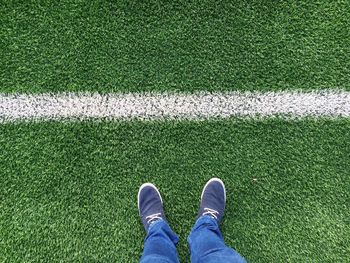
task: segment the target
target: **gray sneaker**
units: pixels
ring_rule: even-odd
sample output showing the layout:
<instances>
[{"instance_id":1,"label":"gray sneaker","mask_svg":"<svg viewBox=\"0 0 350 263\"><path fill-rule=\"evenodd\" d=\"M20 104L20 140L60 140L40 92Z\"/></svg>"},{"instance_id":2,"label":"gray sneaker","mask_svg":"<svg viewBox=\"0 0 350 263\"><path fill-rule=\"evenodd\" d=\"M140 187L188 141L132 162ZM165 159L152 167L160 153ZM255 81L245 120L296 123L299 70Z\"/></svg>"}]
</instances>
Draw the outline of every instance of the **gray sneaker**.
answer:
<instances>
[{"instance_id":1,"label":"gray sneaker","mask_svg":"<svg viewBox=\"0 0 350 263\"><path fill-rule=\"evenodd\" d=\"M198 214L198 218L206 215L211 217L220 223L224 214L226 199L226 192L224 184L219 178L212 178L207 182L202 191L200 207Z\"/></svg>"},{"instance_id":2,"label":"gray sneaker","mask_svg":"<svg viewBox=\"0 0 350 263\"><path fill-rule=\"evenodd\" d=\"M165 217L163 207L163 202L160 194L157 188L153 184L149 183L145 183L139 188L138 197L138 208L140 217L146 231L148 233L149 226L153 223L159 220L166 220Z\"/></svg>"}]
</instances>

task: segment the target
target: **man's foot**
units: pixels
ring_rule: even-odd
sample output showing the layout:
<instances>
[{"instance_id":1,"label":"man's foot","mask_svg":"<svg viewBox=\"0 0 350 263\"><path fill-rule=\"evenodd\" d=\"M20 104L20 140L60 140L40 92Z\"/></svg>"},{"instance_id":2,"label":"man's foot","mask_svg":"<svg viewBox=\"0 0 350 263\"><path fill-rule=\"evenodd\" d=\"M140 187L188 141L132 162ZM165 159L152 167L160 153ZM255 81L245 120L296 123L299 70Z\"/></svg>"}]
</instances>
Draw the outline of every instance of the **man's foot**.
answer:
<instances>
[{"instance_id":1,"label":"man's foot","mask_svg":"<svg viewBox=\"0 0 350 263\"><path fill-rule=\"evenodd\" d=\"M201 197L200 210L199 208L198 218L206 215L211 217L219 223L221 221L224 214L226 199L226 193L224 183L220 179L216 178L211 178L206 184L203 189Z\"/></svg>"},{"instance_id":2,"label":"man's foot","mask_svg":"<svg viewBox=\"0 0 350 263\"><path fill-rule=\"evenodd\" d=\"M153 184L149 183L145 183L139 188L138 197L138 208L140 217L146 231L148 233L149 226L157 221L161 220L165 220L165 217L163 207L163 202L160 194L157 188Z\"/></svg>"}]
</instances>

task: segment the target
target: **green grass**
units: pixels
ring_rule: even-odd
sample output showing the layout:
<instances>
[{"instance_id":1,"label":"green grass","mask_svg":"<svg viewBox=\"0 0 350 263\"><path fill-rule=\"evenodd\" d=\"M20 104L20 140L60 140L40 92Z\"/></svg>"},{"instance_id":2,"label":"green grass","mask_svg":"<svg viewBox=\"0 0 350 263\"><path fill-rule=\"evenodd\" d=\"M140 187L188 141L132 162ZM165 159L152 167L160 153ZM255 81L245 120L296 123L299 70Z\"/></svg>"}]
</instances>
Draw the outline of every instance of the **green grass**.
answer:
<instances>
[{"instance_id":1,"label":"green grass","mask_svg":"<svg viewBox=\"0 0 350 263\"><path fill-rule=\"evenodd\" d=\"M142 252L144 233L137 213L136 196L139 185L147 181L155 182L163 194L168 218L173 228L180 236L179 253L182 262L190 262L186 239L196 216L201 188L210 177L217 176L225 181L228 192L228 207L222 230L228 245L235 247L250 262L350 262L350 119L286 121L276 119L260 121L229 120L198 122L78 122L62 123L56 122L0 124L0 262L137 262ZM350 89L350 37L349 33L350 1L271 1L176 1L0 1L0 92L22 92L97 91L101 92L174 91L279 90L337 88Z\"/></svg>"},{"instance_id":2,"label":"green grass","mask_svg":"<svg viewBox=\"0 0 350 263\"><path fill-rule=\"evenodd\" d=\"M142 250L144 234L137 212L136 197L138 185L149 180L159 186L165 200L166 212L172 227L180 236L179 252L182 262L190 262L186 239L196 215L201 189L206 181L214 175L225 180L228 192L228 205L225 220L222 228L227 244L234 247L251 262L349 262L350 244L350 169L349 165L350 147L350 120L284 121L276 120L255 121L174 122L60 123L54 122L11 124L2 124L0 130L0 262L137 262Z\"/></svg>"},{"instance_id":3,"label":"green grass","mask_svg":"<svg viewBox=\"0 0 350 263\"><path fill-rule=\"evenodd\" d=\"M350 2L321 0L311 1L274 1L270 0L256 1L222 1L217 3L212 1L65 1L1 1L0 6L0 92L9 92L101 91L160 91L175 90L180 91L213 90L266 90L338 88L350 89L348 78L350 74L350 36L348 31L350 18Z\"/></svg>"}]
</instances>

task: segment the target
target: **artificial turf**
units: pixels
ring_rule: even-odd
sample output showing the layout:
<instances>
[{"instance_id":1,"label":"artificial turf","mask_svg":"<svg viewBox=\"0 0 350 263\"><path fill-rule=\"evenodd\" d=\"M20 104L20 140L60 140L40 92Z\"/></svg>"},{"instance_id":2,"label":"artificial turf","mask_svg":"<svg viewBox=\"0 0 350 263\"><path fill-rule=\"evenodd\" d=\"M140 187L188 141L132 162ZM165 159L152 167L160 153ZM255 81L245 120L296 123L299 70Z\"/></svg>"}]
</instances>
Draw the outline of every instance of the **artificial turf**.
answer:
<instances>
[{"instance_id":1,"label":"artificial turf","mask_svg":"<svg viewBox=\"0 0 350 263\"><path fill-rule=\"evenodd\" d=\"M137 213L136 195L140 184L147 181L153 182L159 187L165 202L166 213L172 227L180 236L179 253L182 262L190 262L186 239L195 218L201 190L206 180L214 176L222 178L227 185L228 203L222 230L228 245L235 247L250 262L349 262L350 246L350 169L349 165L350 147L350 121L345 119L284 121L275 118L259 121L240 121L231 119L226 121L188 122L117 122L113 123L79 122L62 123L56 122L1 124L0 132L0 262L137 262L142 250L144 232Z\"/></svg>"},{"instance_id":2,"label":"artificial turf","mask_svg":"<svg viewBox=\"0 0 350 263\"><path fill-rule=\"evenodd\" d=\"M228 203L226 217L222 228L227 244L234 247L250 262L349 262L350 246L350 119L282 121L278 119L256 120L230 120L191 122L75 122L9 123L0 125L0 262L137 262L142 250L144 233L137 214L136 197L138 186L148 180L159 186L165 202L167 216L173 228L180 236L179 251L181 262L190 262L186 239L195 218L201 189L207 180L215 175L222 178L227 185ZM350 1L312 1L166 1L42 1L0 1L0 92L26 92L30 93L80 91L108 92L169 91L280 90L338 88L350 90L350 36L349 31Z\"/></svg>"},{"instance_id":3,"label":"artificial turf","mask_svg":"<svg viewBox=\"0 0 350 263\"><path fill-rule=\"evenodd\" d=\"M350 2L345 0L287 1L266 0L262 1L246 1L242 0L213 2L205 0L187 1L81 1L72 0L54 1L0 1L0 92L11 92L104 91L166 91L170 90L185 91L208 90L262 90L338 88L350 89L348 78L350 74L350 36L349 32Z\"/></svg>"}]
</instances>

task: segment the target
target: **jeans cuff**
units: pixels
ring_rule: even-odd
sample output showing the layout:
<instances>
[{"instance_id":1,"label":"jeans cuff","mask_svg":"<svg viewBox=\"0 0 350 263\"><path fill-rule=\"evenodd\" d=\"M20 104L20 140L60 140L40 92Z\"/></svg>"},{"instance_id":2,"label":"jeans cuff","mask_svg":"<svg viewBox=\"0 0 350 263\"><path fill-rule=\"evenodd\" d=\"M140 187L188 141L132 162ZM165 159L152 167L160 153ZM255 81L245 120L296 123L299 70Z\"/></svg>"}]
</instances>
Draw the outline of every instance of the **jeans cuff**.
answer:
<instances>
[{"instance_id":1,"label":"jeans cuff","mask_svg":"<svg viewBox=\"0 0 350 263\"><path fill-rule=\"evenodd\" d=\"M195 223L194 228L204 223L208 223L213 224L217 226L218 226L218 224L216 220L210 216L208 215L203 215L201 216L197 219Z\"/></svg>"},{"instance_id":2,"label":"jeans cuff","mask_svg":"<svg viewBox=\"0 0 350 263\"><path fill-rule=\"evenodd\" d=\"M162 219L159 219L153 222L149 225L148 229L147 233L148 232L155 226L161 223L162 222L166 222Z\"/></svg>"}]
</instances>

